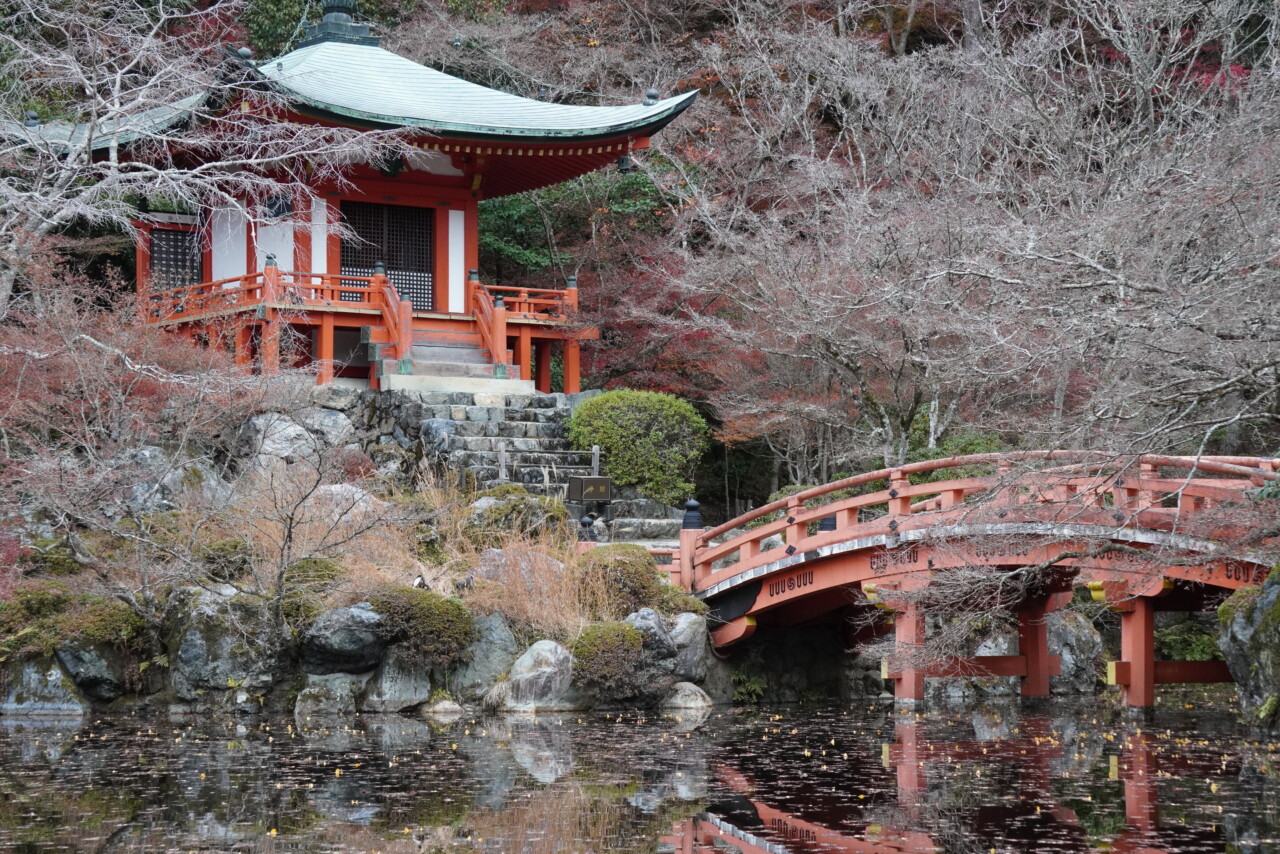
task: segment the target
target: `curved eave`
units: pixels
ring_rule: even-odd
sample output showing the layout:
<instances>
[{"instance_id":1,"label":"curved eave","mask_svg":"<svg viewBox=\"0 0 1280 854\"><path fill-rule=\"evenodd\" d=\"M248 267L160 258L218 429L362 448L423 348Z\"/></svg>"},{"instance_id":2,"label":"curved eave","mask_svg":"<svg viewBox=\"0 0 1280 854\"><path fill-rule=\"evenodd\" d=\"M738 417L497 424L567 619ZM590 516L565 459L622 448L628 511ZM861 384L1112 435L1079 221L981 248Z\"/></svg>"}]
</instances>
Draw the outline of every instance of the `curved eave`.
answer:
<instances>
[{"instance_id":1,"label":"curved eave","mask_svg":"<svg viewBox=\"0 0 1280 854\"><path fill-rule=\"evenodd\" d=\"M481 141L517 141L526 143L580 141L586 142L629 136L649 136L661 130L692 105L698 93L693 91L677 98L664 110L635 121L589 129L557 132L544 129L488 127L472 124L379 115L346 108L341 108L305 97L287 87L275 85L265 81L280 94L291 100L299 113L327 122L366 129L418 129L431 136L447 139L465 139Z\"/></svg>"}]
</instances>

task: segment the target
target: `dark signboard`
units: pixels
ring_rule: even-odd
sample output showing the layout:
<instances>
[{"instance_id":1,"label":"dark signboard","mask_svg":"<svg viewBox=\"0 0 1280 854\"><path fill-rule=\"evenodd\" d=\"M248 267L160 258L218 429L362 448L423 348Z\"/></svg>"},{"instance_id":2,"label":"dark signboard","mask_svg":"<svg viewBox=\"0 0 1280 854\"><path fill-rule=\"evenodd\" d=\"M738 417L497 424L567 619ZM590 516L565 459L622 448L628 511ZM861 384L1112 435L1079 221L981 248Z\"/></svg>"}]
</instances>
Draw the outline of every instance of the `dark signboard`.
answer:
<instances>
[{"instance_id":1,"label":"dark signboard","mask_svg":"<svg viewBox=\"0 0 1280 854\"><path fill-rule=\"evenodd\" d=\"M570 477L568 483L567 498L569 502L580 504L588 502L612 502L612 478L595 476Z\"/></svg>"}]
</instances>

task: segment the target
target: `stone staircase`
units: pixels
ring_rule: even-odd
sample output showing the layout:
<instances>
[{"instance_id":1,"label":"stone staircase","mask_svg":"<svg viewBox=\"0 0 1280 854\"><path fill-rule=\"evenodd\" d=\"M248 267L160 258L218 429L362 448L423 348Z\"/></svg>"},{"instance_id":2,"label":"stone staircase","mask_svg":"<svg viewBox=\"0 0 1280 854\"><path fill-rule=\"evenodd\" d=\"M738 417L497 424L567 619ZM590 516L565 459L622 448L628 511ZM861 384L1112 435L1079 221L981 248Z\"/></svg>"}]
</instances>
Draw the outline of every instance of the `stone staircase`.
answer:
<instances>
[{"instance_id":1,"label":"stone staircase","mask_svg":"<svg viewBox=\"0 0 1280 854\"><path fill-rule=\"evenodd\" d=\"M371 361L382 388L392 390L434 391L511 394L534 393L533 381L519 377L519 366L509 364L501 366L494 365L487 350L483 349L479 334L465 330L415 331L411 360L386 358L387 345L372 343L372 330L365 335Z\"/></svg>"},{"instance_id":2,"label":"stone staircase","mask_svg":"<svg viewBox=\"0 0 1280 854\"><path fill-rule=\"evenodd\" d=\"M563 429L578 395L550 394L507 394L488 392L444 392L422 395L424 416L429 411L431 417L422 423L422 436L436 468L465 473L473 479L478 488L487 489L506 483L518 483L533 494L565 499L569 477L591 475L591 453L571 451Z\"/></svg>"}]
</instances>

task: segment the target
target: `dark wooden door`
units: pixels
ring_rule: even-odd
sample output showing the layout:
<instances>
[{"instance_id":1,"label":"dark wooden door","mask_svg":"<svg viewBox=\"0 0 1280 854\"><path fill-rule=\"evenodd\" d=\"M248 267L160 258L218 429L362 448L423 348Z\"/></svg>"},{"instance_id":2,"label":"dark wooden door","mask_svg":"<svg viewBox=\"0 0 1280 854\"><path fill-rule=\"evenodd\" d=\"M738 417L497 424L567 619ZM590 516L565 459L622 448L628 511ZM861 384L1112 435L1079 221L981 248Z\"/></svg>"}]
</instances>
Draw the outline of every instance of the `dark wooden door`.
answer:
<instances>
[{"instance_id":1,"label":"dark wooden door","mask_svg":"<svg viewBox=\"0 0 1280 854\"><path fill-rule=\"evenodd\" d=\"M385 263L388 277L402 298L411 301L415 310L432 310L434 306L433 272L434 210L430 208L348 201L343 201L340 208L345 222L356 236L342 239L340 273L345 276L372 276L376 261Z\"/></svg>"},{"instance_id":2,"label":"dark wooden door","mask_svg":"<svg viewBox=\"0 0 1280 854\"><path fill-rule=\"evenodd\" d=\"M202 279L202 263L199 233L195 231L153 227L150 231L149 259L150 265L149 289L154 292L162 291L199 284Z\"/></svg>"}]
</instances>

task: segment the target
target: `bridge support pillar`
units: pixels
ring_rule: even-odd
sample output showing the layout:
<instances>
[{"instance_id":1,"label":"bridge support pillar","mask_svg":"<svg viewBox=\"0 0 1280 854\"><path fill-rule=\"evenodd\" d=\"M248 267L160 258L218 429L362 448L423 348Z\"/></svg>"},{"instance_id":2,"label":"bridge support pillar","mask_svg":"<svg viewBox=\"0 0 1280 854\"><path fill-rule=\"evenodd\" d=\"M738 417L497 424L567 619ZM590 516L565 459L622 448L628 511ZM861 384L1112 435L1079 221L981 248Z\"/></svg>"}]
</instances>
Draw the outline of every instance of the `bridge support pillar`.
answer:
<instances>
[{"instance_id":1,"label":"bridge support pillar","mask_svg":"<svg viewBox=\"0 0 1280 854\"><path fill-rule=\"evenodd\" d=\"M1025 604L1018 612L1019 626L1019 650L1026 662L1026 674L1022 679L1021 695L1031 697L1049 697L1051 669L1047 635L1046 606L1043 601Z\"/></svg>"},{"instance_id":2,"label":"bridge support pillar","mask_svg":"<svg viewBox=\"0 0 1280 854\"><path fill-rule=\"evenodd\" d=\"M905 604L895 615L894 621L895 637L895 656L899 657L899 663L895 677L895 702L914 705L923 702L925 695L925 673L920 660L923 646L926 639L926 626L924 614L915 602Z\"/></svg>"},{"instance_id":3,"label":"bridge support pillar","mask_svg":"<svg viewBox=\"0 0 1280 854\"><path fill-rule=\"evenodd\" d=\"M1155 667L1154 638L1154 603L1151 598L1139 596L1132 601L1130 609L1121 613L1121 660L1128 665L1128 680L1123 686L1124 703L1132 707L1148 707L1154 705Z\"/></svg>"}]
</instances>

